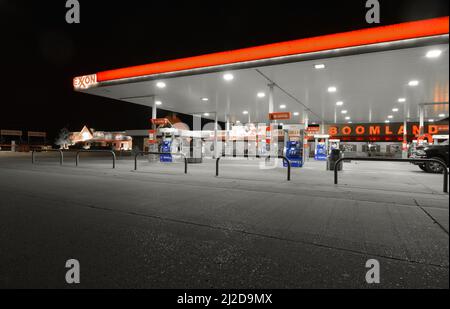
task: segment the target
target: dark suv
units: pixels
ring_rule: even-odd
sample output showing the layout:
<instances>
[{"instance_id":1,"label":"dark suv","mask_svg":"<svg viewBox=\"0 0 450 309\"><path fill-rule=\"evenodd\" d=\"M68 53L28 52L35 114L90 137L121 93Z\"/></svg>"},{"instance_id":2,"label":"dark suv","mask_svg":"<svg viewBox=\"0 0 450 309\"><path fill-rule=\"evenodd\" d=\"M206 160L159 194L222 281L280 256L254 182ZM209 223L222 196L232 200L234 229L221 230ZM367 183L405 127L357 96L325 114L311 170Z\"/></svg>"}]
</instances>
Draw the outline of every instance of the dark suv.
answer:
<instances>
[{"instance_id":1,"label":"dark suv","mask_svg":"<svg viewBox=\"0 0 450 309\"><path fill-rule=\"evenodd\" d=\"M417 149L410 158L419 159L438 159L444 162L448 168L449 162L449 141L447 141L438 145L432 145L425 147L422 149ZM435 163L428 162L424 164L420 164L416 163L414 164L417 165L423 170L429 173L442 173L443 169L442 165Z\"/></svg>"}]
</instances>

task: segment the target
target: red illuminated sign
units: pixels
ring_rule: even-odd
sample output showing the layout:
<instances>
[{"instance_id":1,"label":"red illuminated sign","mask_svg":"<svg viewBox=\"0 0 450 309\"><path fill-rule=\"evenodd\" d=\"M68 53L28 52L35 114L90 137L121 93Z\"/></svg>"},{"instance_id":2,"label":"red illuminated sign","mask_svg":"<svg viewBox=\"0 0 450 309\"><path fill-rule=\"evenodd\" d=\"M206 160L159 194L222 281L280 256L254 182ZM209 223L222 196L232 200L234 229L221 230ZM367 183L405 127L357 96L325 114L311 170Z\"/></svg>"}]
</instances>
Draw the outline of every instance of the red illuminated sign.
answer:
<instances>
[{"instance_id":1,"label":"red illuminated sign","mask_svg":"<svg viewBox=\"0 0 450 309\"><path fill-rule=\"evenodd\" d=\"M320 127L318 126L310 126L305 130L307 134L312 134L320 132Z\"/></svg>"},{"instance_id":2,"label":"red illuminated sign","mask_svg":"<svg viewBox=\"0 0 450 309\"><path fill-rule=\"evenodd\" d=\"M154 119L151 119L152 124L157 125L166 125L170 123L168 119L166 118L158 118Z\"/></svg>"},{"instance_id":3,"label":"red illuminated sign","mask_svg":"<svg viewBox=\"0 0 450 309\"><path fill-rule=\"evenodd\" d=\"M270 113L269 115L269 119L272 120L289 120L293 117L292 116L290 112L279 112L277 113Z\"/></svg>"},{"instance_id":4,"label":"red illuminated sign","mask_svg":"<svg viewBox=\"0 0 450 309\"><path fill-rule=\"evenodd\" d=\"M444 133L448 133L449 131L449 125L430 125L429 128L429 132L427 133L433 134Z\"/></svg>"},{"instance_id":5,"label":"red illuminated sign","mask_svg":"<svg viewBox=\"0 0 450 309\"><path fill-rule=\"evenodd\" d=\"M340 125L330 126L328 130L329 135L334 137L349 138L361 138L365 137L371 139L379 139L383 136L383 139L397 139L403 137L405 133L404 127L402 123L394 123L390 124L366 124L344 125ZM448 125L426 125L424 128L425 133L432 134L432 135L440 133L448 133L449 127ZM420 134L420 128L419 124L416 123L412 124L408 124L408 129L406 135L417 136Z\"/></svg>"}]
</instances>

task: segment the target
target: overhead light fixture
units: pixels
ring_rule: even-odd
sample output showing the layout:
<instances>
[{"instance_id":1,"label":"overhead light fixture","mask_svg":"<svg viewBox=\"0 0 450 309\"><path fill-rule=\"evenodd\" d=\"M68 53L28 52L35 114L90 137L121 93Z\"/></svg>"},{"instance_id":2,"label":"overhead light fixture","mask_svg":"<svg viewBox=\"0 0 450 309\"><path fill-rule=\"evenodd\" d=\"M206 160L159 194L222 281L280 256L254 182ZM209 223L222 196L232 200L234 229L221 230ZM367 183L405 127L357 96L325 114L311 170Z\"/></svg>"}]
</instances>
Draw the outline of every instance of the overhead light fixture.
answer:
<instances>
[{"instance_id":1,"label":"overhead light fixture","mask_svg":"<svg viewBox=\"0 0 450 309\"><path fill-rule=\"evenodd\" d=\"M436 120L432 119L427 120L431 123L432 123Z\"/></svg>"},{"instance_id":2,"label":"overhead light fixture","mask_svg":"<svg viewBox=\"0 0 450 309\"><path fill-rule=\"evenodd\" d=\"M294 112L294 116L299 116L301 114L298 112Z\"/></svg>"},{"instance_id":3,"label":"overhead light fixture","mask_svg":"<svg viewBox=\"0 0 450 309\"><path fill-rule=\"evenodd\" d=\"M160 101L155 101L155 104L159 106L160 105L162 105L162 102Z\"/></svg>"},{"instance_id":4,"label":"overhead light fixture","mask_svg":"<svg viewBox=\"0 0 450 309\"><path fill-rule=\"evenodd\" d=\"M346 120L351 120L351 117L345 117Z\"/></svg>"},{"instance_id":5,"label":"overhead light fixture","mask_svg":"<svg viewBox=\"0 0 450 309\"><path fill-rule=\"evenodd\" d=\"M346 110L341 111L342 114L347 114L349 112Z\"/></svg>"},{"instance_id":6,"label":"overhead light fixture","mask_svg":"<svg viewBox=\"0 0 450 309\"><path fill-rule=\"evenodd\" d=\"M314 66L316 70L317 68L318 70L321 69L325 69L325 64L317 64Z\"/></svg>"},{"instance_id":7,"label":"overhead light fixture","mask_svg":"<svg viewBox=\"0 0 450 309\"><path fill-rule=\"evenodd\" d=\"M393 115L389 115L388 118L389 119L393 119L395 117Z\"/></svg>"},{"instance_id":8,"label":"overhead light fixture","mask_svg":"<svg viewBox=\"0 0 450 309\"><path fill-rule=\"evenodd\" d=\"M405 103L406 102L406 98L399 98L398 101L400 103Z\"/></svg>"},{"instance_id":9,"label":"overhead light fixture","mask_svg":"<svg viewBox=\"0 0 450 309\"><path fill-rule=\"evenodd\" d=\"M286 109L286 105L282 104L284 105L280 105L280 109Z\"/></svg>"},{"instance_id":10,"label":"overhead light fixture","mask_svg":"<svg viewBox=\"0 0 450 309\"><path fill-rule=\"evenodd\" d=\"M262 98L266 97L266 94L263 92L259 92L257 95L258 98Z\"/></svg>"},{"instance_id":11,"label":"overhead light fixture","mask_svg":"<svg viewBox=\"0 0 450 309\"><path fill-rule=\"evenodd\" d=\"M426 57L429 58L437 58L441 56L442 52L443 51L439 50L435 49L437 50L431 50L427 52Z\"/></svg>"},{"instance_id":12,"label":"overhead light fixture","mask_svg":"<svg viewBox=\"0 0 450 309\"><path fill-rule=\"evenodd\" d=\"M163 82L157 82L156 86L161 89L165 88L166 86L167 85Z\"/></svg>"},{"instance_id":13,"label":"overhead light fixture","mask_svg":"<svg viewBox=\"0 0 450 309\"><path fill-rule=\"evenodd\" d=\"M419 81L415 80L413 80L409 82L408 85L412 87L418 86L419 85Z\"/></svg>"},{"instance_id":14,"label":"overhead light fixture","mask_svg":"<svg viewBox=\"0 0 450 309\"><path fill-rule=\"evenodd\" d=\"M243 111L244 116L245 115L248 115L250 113L247 111Z\"/></svg>"},{"instance_id":15,"label":"overhead light fixture","mask_svg":"<svg viewBox=\"0 0 450 309\"><path fill-rule=\"evenodd\" d=\"M344 102L343 101L340 101L336 102L336 105L339 106L343 106L344 104Z\"/></svg>"},{"instance_id":16,"label":"overhead light fixture","mask_svg":"<svg viewBox=\"0 0 450 309\"><path fill-rule=\"evenodd\" d=\"M390 120L386 120L385 123L390 123Z\"/></svg>"},{"instance_id":17,"label":"overhead light fixture","mask_svg":"<svg viewBox=\"0 0 450 309\"><path fill-rule=\"evenodd\" d=\"M203 102L208 102L209 100L210 99L205 97L201 99Z\"/></svg>"},{"instance_id":18,"label":"overhead light fixture","mask_svg":"<svg viewBox=\"0 0 450 309\"><path fill-rule=\"evenodd\" d=\"M392 111L394 112L398 112L400 110L397 108L393 108Z\"/></svg>"},{"instance_id":19,"label":"overhead light fixture","mask_svg":"<svg viewBox=\"0 0 450 309\"><path fill-rule=\"evenodd\" d=\"M223 75L224 80L227 81L232 81L234 79L234 75L230 73L227 73Z\"/></svg>"},{"instance_id":20,"label":"overhead light fixture","mask_svg":"<svg viewBox=\"0 0 450 309\"><path fill-rule=\"evenodd\" d=\"M441 118L446 117L446 115L444 114L439 114L440 119Z\"/></svg>"},{"instance_id":21,"label":"overhead light fixture","mask_svg":"<svg viewBox=\"0 0 450 309\"><path fill-rule=\"evenodd\" d=\"M207 117L210 116L210 115L211 114L207 113L202 114Z\"/></svg>"},{"instance_id":22,"label":"overhead light fixture","mask_svg":"<svg viewBox=\"0 0 450 309\"><path fill-rule=\"evenodd\" d=\"M352 124L354 122L350 121L349 120L348 124Z\"/></svg>"},{"instance_id":23,"label":"overhead light fixture","mask_svg":"<svg viewBox=\"0 0 450 309\"><path fill-rule=\"evenodd\" d=\"M337 88L333 86L332 86L328 88L328 92L330 93L334 93L337 92Z\"/></svg>"}]
</instances>

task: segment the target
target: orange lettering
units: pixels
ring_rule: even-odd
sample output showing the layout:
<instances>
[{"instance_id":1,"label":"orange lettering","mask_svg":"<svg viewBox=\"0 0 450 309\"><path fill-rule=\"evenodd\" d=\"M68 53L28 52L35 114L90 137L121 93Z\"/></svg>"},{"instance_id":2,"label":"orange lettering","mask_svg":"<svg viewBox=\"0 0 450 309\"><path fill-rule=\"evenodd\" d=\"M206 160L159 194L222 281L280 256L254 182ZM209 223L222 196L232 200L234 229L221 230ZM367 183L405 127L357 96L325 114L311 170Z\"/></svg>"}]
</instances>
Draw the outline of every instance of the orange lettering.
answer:
<instances>
[{"instance_id":1,"label":"orange lettering","mask_svg":"<svg viewBox=\"0 0 450 309\"><path fill-rule=\"evenodd\" d=\"M337 127L330 127L329 130L329 135L330 135L334 136L338 134L338 130Z\"/></svg>"},{"instance_id":2,"label":"orange lettering","mask_svg":"<svg viewBox=\"0 0 450 309\"><path fill-rule=\"evenodd\" d=\"M420 135L420 127L416 125L413 125L413 135Z\"/></svg>"},{"instance_id":3,"label":"orange lettering","mask_svg":"<svg viewBox=\"0 0 450 309\"><path fill-rule=\"evenodd\" d=\"M374 127L376 126L371 126L370 129L370 135L380 135L380 127L378 126Z\"/></svg>"},{"instance_id":4,"label":"orange lettering","mask_svg":"<svg viewBox=\"0 0 450 309\"><path fill-rule=\"evenodd\" d=\"M428 129L428 133L431 134L437 134L439 131L438 126L434 125L430 125Z\"/></svg>"},{"instance_id":5,"label":"orange lettering","mask_svg":"<svg viewBox=\"0 0 450 309\"><path fill-rule=\"evenodd\" d=\"M345 126L342 130L342 133L345 135L350 135L352 131L351 127L346 126L346 128Z\"/></svg>"},{"instance_id":6,"label":"orange lettering","mask_svg":"<svg viewBox=\"0 0 450 309\"><path fill-rule=\"evenodd\" d=\"M401 125L398 131L398 135L404 135L405 133L404 127L405 126Z\"/></svg>"},{"instance_id":7,"label":"orange lettering","mask_svg":"<svg viewBox=\"0 0 450 309\"><path fill-rule=\"evenodd\" d=\"M386 126L385 129L386 127L386 135L391 135L394 133L390 130L390 126Z\"/></svg>"},{"instance_id":8,"label":"orange lettering","mask_svg":"<svg viewBox=\"0 0 450 309\"><path fill-rule=\"evenodd\" d=\"M356 129L356 134L360 135L364 135L365 131L365 128L362 126L357 126Z\"/></svg>"}]
</instances>

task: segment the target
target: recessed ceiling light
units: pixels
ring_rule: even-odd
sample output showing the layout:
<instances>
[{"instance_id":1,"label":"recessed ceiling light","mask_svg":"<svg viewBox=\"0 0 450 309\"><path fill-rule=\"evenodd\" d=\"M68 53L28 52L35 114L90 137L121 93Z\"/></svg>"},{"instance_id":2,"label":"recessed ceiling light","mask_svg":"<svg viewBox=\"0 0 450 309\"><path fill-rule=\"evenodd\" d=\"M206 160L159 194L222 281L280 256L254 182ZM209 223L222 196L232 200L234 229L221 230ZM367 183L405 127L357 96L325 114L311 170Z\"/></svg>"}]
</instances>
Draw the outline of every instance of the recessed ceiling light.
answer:
<instances>
[{"instance_id":1,"label":"recessed ceiling light","mask_svg":"<svg viewBox=\"0 0 450 309\"><path fill-rule=\"evenodd\" d=\"M354 122L350 121L349 120L348 124L352 124Z\"/></svg>"},{"instance_id":2,"label":"recessed ceiling light","mask_svg":"<svg viewBox=\"0 0 450 309\"><path fill-rule=\"evenodd\" d=\"M204 117L205 116L207 117L211 115L208 113L204 113Z\"/></svg>"},{"instance_id":3,"label":"recessed ceiling light","mask_svg":"<svg viewBox=\"0 0 450 309\"><path fill-rule=\"evenodd\" d=\"M350 120L352 118L350 117L345 117L346 120Z\"/></svg>"},{"instance_id":4,"label":"recessed ceiling light","mask_svg":"<svg viewBox=\"0 0 450 309\"><path fill-rule=\"evenodd\" d=\"M202 101L206 102L210 101L208 100L210 99L205 97L201 99Z\"/></svg>"},{"instance_id":5,"label":"recessed ceiling light","mask_svg":"<svg viewBox=\"0 0 450 309\"><path fill-rule=\"evenodd\" d=\"M427 52L426 57L429 58L438 58L442 53L442 51L440 50L431 50Z\"/></svg>"},{"instance_id":6,"label":"recessed ceiling light","mask_svg":"<svg viewBox=\"0 0 450 309\"><path fill-rule=\"evenodd\" d=\"M328 92L333 93L337 92L337 88L333 86L332 86L328 88Z\"/></svg>"},{"instance_id":7,"label":"recessed ceiling light","mask_svg":"<svg viewBox=\"0 0 450 309\"><path fill-rule=\"evenodd\" d=\"M227 81L232 81L234 79L234 75L230 73L227 73L223 75L224 80Z\"/></svg>"},{"instance_id":8,"label":"recessed ceiling light","mask_svg":"<svg viewBox=\"0 0 450 309\"><path fill-rule=\"evenodd\" d=\"M388 120L386 120L385 123L390 123L390 121Z\"/></svg>"},{"instance_id":9,"label":"recessed ceiling light","mask_svg":"<svg viewBox=\"0 0 450 309\"><path fill-rule=\"evenodd\" d=\"M314 122L313 121L312 125L316 125L318 123Z\"/></svg>"},{"instance_id":10,"label":"recessed ceiling light","mask_svg":"<svg viewBox=\"0 0 450 309\"><path fill-rule=\"evenodd\" d=\"M313 67L315 67L315 69L325 69L325 64L317 64Z\"/></svg>"},{"instance_id":11,"label":"recessed ceiling light","mask_svg":"<svg viewBox=\"0 0 450 309\"><path fill-rule=\"evenodd\" d=\"M393 115L389 115L388 118L389 119L393 119L395 117Z\"/></svg>"},{"instance_id":12,"label":"recessed ceiling light","mask_svg":"<svg viewBox=\"0 0 450 309\"><path fill-rule=\"evenodd\" d=\"M393 108L392 111L394 112L398 112L400 110L397 108Z\"/></svg>"},{"instance_id":13,"label":"recessed ceiling light","mask_svg":"<svg viewBox=\"0 0 450 309\"><path fill-rule=\"evenodd\" d=\"M347 114L349 112L346 110L341 111L342 114Z\"/></svg>"},{"instance_id":14,"label":"recessed ceiling light","mask_svg":"<svg viewBox=\"0 0 450 309\"><path fill-rule=\"evenodd\" d=\"M412 87L418 86L419 85L419 81L415 80L413 80L409 82L408 85Z\"/></svg>"},{"instance_id":15,"label":"recessed ceiling light","mask_svg":"<svg viewBox=\"0 0 450 309\"><path fill-rule=\"evenodd\" d=\"M166 87L166 84L163 82L157 82L156 86L161 89Z\"/></svg>"},{"instance_id":16,"label":"recessed ceiling light","mask_svg":"<svg viewBox=\"0 0 450 309\"><path fill-rule=\"evenodd\" d=\"M339 106L343 106L344 104L344 102L343 101L340 101L336 102L336 105Z\"/></svg>"},{"instance_id":17,"label":"recessed ceiling light","mask_svg":"<svg viewBox=\"0 0 450 309\"><path fill-rule=\"evenodd\" d=\"M286 105L280 105L280 109L286 109Z\"/></svg>"},{"instance_id":18,"label":"recessed ceiling light","mask_svg":"<svg viewBox=\"0 0 450 309\"><path fill-rule=\"evenodd\" d=\"M429 119L429 122L432 122L430 123L434 122L434 119Z\"/></svg>"},{"instance_id":19,"label":"recessed ceiling light","mask_svg":"<svg viewBox=\"0 0 450 309\"><path fill-rule=\"evenodd\" d=\"M439 114L440 119L441 118L446 117L446 115L444 114Z\"/></svg>"},{"instance_id":20,"label":"recessed ceiling light","mask_svg":"<svg viewBox=\"0 0 450 309\"><path fill-rule=\"evenodd\" d=\"M294 116L299 116L301 114L298 112L294 112Z\"/></svg>"},{"instance_id":21,"label":"recessed ceiling light","mask_svg":"<svg viewBox=\"0 0 450 309\"><path fill-rule=\"evenodd\" d=\"M162 105L162 102L160 101L155 101L155 104L158 105Z\"/></svg>"},{"instance_id":22,"label":"recessed ceiling light","mask_svg":"<svg viewBox=\"0 0 450 309\"><path fill-rule=\"evenodd\" d=\"M244 116L245 115L249 114L249 112L247 111L243 111Z\"/></svg>"},{"instance_id":23,"label":"recessed ceiling light","mask_svg":"<svg viewBox=\"0 0 450 309\"><path fill-rule=\"evenodd\" d=\"M258 98L262 98L266 97L266 94L263 92L259 92L257 95Z\"/></svg>"},{"instance_id":24,"label":"recessed ceiling light","mask_svg":"<svg viewBox=\"0 0 450 309\"><path fill-rule=\"evenodd\" d=\"M398 101L399 103L403 103L406 102L406 98L399 98Z\"/></svg>"}]
</instances>

